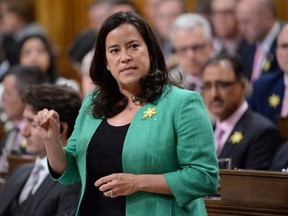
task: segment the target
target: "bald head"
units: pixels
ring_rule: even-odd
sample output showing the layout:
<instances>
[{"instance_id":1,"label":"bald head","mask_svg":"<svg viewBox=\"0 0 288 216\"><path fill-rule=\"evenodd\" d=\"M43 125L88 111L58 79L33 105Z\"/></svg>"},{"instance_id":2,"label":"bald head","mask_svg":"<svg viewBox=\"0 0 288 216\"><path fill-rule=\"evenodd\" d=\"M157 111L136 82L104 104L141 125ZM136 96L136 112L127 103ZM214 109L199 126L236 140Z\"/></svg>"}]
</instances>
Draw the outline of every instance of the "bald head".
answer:
<instances>
[{"instance_id":1,"label":"bald head","mask_svg":"<svg viewBox=\"0 0 288 216\"><path fill-rule=\"evenodd\" d=\"M237 5L236 11L236 15L239 26L239 31L248 42L251 43L261 42L266 36L272 28L276 20L275 12L275 8L274 4L272 0L240 0Z\"/></svg>"},{"instance_id":2,"label":"bald head","mask_svg":"<svg viewBox=\"0 0 288 216\"><path fill-rule=\"evenodd\" d=\"M212 17L211 22L213 26L215 32L218 37L225 39L232 39L238 36L238 26L235 13L237 2L237 0L212 0L211 5L211 11Z\"/></svg>"}]
</instances>

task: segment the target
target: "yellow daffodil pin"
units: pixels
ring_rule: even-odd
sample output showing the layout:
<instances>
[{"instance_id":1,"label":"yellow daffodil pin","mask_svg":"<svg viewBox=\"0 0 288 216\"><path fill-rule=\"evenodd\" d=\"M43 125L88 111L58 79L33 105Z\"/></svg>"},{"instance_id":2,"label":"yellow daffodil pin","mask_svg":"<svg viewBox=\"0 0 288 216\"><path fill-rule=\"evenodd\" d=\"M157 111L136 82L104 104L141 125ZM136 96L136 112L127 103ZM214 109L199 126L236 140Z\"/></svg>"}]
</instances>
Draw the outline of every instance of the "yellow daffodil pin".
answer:
<instances>
[{"instance_id":1,"label":"yellow daffodil pin","mask_svg":"<svg viewBox=\"0 0 288 216\"><path fill-rule=\"evenodd\" d=\"M25 138L21 138L20 144L21 148L26 149L27 145L27 142Z\"/></svg>"},{"instance_id":2,"label":"yellow daffodil pin","mask_svg":"<svg viewBox=\"0 0 288 216\"><path fill-rule=\"evenodd\" d=\"M273 93L268 99L269 105L273 108L275 109L280 103L280 96Z\"/></svg>"},{"instance_id":3,"label":"yellow daffodil pin","mask_svg":"<svg viewBox=\"0 0 288 216\"><path fill-rule=\"evenodd\" d=\"M271 61L270 60L266 58L263 62L262 67L264 71L265 72L266 72L270 69L271 63Z\"/></svg>"},{"instance_id":4,"label":"yellow daffodil pin","mask_svg":"<svg viewBox=\"0 0 288 216\"><path fill-rule=\"evenodd\" d=\"M142 120L144 120L149 117L150 118L154 115L156 114L156 108L147 107L149 108L145 111L144 112L144 116L143 114Z\"/></svg>"},{"instance_id":5,"label":"yellow daffodil pin","mask_svg":"<svg viewBox=\"0 0 288 216\"><path fill-rule=\"evenodd\" d=\"M238 144L243 138L243 134L239 131L235 131L231 137L230 138L230 139L233 145L234 144Z\"/></svg>"}]
</instances>

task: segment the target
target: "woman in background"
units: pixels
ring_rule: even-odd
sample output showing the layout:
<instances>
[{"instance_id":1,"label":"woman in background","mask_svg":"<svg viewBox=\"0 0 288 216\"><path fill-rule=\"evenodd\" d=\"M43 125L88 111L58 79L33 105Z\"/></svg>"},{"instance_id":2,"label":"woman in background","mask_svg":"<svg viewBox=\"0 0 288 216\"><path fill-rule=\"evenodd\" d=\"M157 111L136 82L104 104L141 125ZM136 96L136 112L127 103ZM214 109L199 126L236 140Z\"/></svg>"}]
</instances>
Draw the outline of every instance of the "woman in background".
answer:
<instances>
[{"instance_id":1,"label":"woman in background","mask_svg":"<svg viewBox=\"0 0 288 216\"><path fill-rule=\"evenodd\" d=\"M39 67L44 74L48 82L52 84L65 84L72 87L77 90L79 90L79 85L76 81L71 79L67 79L63 77L58 74L54 57L52 50L52 47L48 39L45 35L41 34L30 34L25 37L19 42L19 63L23 65L34 65Z\"/></svg>"}]
</instances>

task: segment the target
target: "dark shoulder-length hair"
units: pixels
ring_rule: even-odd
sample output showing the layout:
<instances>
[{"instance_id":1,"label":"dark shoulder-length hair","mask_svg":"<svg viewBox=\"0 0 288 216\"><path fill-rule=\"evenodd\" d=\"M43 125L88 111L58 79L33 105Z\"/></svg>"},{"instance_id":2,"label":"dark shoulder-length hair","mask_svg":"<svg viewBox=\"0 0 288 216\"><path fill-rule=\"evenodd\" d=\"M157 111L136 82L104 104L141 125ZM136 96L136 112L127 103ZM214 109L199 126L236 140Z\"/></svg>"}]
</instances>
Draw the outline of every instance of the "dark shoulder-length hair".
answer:
<instances>
[{"instance_id":1,"label":"dark shoulder-length hair","mask_svg":"<svg viewBox=\"0 0 288 216\"><path fill-rule=\"evenodd\" d=\"M93 113L96 118L105 117L112 117L124 110L128 102L128 98L123 95L119 90L118 84L115 79L107 69L106 66L106 37L112 30L124 24L133 25L137 30L145 42L150 56L150 72L140 80L141 91L136 95L134 97L140 104L151 103L155 102L160 96L163 90L165 84L171 83L168 73L163 54L155 36L147 22L139 15L134 12L119 12L110 16L103 24L98 34L95 52L90 70L90 75L93 82L98 88L95 89L92 99L93 107Z\"/></svg>"},{"instance_id":2,"label":"dark shoulder-length hair","mask_svg":"<svg viewBox=\"0 0 288 216\"><path fill-rule=\"evenodd\" d=\"M18 63L20 63L21 49L22 51L23 46L27 40L34 38L36 38L40 39L43 43L48 53L49 57L49 67L47 71L43 71L46 79L49 83L53 84L56 83L58 77L58 73L57 72L55 58L52 50L52 46L49 40L46 35L39 33L35 33L33 34L29 34L24 37L19 41L18 46Z\"/></svg>"}]
</instances>

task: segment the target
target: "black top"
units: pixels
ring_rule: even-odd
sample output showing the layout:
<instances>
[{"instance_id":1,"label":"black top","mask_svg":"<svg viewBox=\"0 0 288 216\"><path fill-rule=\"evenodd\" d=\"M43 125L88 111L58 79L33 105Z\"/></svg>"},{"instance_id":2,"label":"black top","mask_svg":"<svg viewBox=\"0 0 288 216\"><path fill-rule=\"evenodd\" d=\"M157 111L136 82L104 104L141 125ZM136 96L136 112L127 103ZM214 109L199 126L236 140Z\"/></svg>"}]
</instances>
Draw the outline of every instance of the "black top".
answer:
<instances>
[{"instance_id":1,"label":"black top","mask_svg":"<svg viewBox=\"0 0 288 216\"><path fill-rule=\"evenodd\" d=\"M108 124L107 120L103 120L99 127L95 132L89 144L87 151L86 165L87 169L87 179L85 191L81 205L80 210L80 215L82 216L91 215L91 211L93 215L102 216L125 216L125 196L121 196L116 198L105 197L94 185L95 181L104 176L109 175L115 173L123 173L122 164L122 152L124 140L128 129L130 125L118 126L113 126Z\"/></svg>"}]
</instances>

